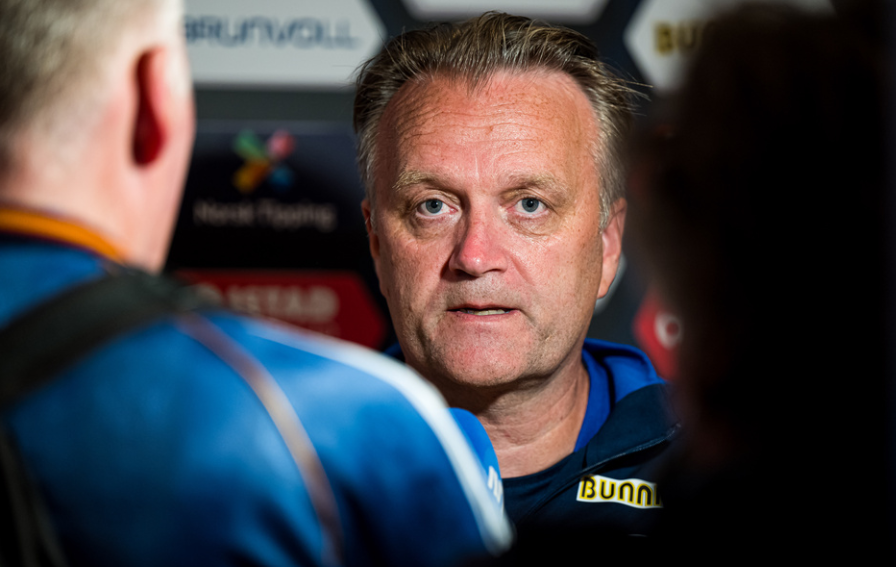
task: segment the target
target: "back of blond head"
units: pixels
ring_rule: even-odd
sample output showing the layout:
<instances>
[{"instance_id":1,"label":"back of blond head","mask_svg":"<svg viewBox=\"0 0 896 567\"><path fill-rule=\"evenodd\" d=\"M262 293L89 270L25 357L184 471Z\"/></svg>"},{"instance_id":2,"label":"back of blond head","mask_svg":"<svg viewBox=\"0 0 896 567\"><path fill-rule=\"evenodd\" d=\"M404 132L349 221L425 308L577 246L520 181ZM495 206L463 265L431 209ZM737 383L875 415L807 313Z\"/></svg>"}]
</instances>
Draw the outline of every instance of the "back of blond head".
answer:
<instances>
[{"instance_id":1,"label":"back of blond head","mask_svg":"<svg viewBox=\"0 0 896 567\"><path fill-rule=\"evenodd\" d=\"M624 189L619 152L620 141L631 122L631 98L633 91L622 81L615 77L599 59L595 46L588 38L572 30L498 12L490 12L457 24L441 24L428 29L408 31L394 38L359 70L354 109L354 126L359 139L359 168L372 207L374 203L374 174L377 157L376 144L379 123L390 100L406 82L425 81L439 74L446 74L475 88L499 71L521 72L543 70L566 73L579 85L592 106L598 128L594 151L600 180L601 226L606 227L611 204L623 195Z\"/></svg>"},{"instance_id":2,"label":"back of blond head","mask_svg":"<svg viewBox=\"0 0 896 567\"><path fill-rule=\"evenodd\" d=\"M147 15L156 14L163 16L163 21L176 21L182 8L182 0L0 0L0 50L3 60L0 70L0 168L5 167L11 158L16 134L21 130L45 125L64 112L79 112L77 99L99 78L105 56L117 47L123 36ZM154 19L146 19L149 26Z\"/></svg>"}]
</instances>

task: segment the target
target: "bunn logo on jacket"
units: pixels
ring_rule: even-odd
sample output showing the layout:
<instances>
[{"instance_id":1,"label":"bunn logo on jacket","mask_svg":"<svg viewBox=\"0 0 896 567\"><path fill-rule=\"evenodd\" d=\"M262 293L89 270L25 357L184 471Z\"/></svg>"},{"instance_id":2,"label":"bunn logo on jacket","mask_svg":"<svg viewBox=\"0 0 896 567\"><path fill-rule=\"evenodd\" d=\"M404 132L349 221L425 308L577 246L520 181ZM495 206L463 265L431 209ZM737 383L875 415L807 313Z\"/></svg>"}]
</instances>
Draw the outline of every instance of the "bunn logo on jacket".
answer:
<instances>
[{"instance_id":1,"label":"bunn logo on jacket","mask_svg":"<svg viewBox=\"0 0 896 567\"><path fill-rule=\"evenodd\" d=\"M581 479L577 493L577 501L593 503L606 503L613 502L639 508L661 508L662 504L656 484L635 478L627 479L615 479L597 475L592 476L586 476Z\"/></svg>"}]
</instances>

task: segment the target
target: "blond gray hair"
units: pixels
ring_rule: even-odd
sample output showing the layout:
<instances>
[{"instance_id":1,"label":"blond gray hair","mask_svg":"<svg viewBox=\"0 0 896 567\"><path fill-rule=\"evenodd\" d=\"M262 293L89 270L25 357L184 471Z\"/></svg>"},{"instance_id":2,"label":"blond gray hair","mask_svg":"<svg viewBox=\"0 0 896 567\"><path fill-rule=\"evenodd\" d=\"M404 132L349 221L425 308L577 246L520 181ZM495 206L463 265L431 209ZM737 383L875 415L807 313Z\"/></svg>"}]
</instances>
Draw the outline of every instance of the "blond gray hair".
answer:
<instances>
[{"instance_id":1,"label":"blond gray hair","mask_svg":"<svg viewBox=\"0 0 896 567\"><path fill-rule=\"evenodd\" d=\"M98 77L104 58L141 17L157 10L176 21L182 10L182 0L0 0L0 51L3 61L0 67L0 169L8 164L17 132L32 125L39 118L45 118L50 108L58 108L63 101L69 102L75 92L88 87Z\"/></svg>"},{"instance_id":2,"label":"blond gray hair","mask_svg":"<svg viewBox=\"0 0 896 567\"><path fill-rule=\"evenodd\" d=\"M440 24L427 29L408 31L390 40L377 55L362 65L358 72L354 105L354 128L358 138L358 159L360 172L371 208L375 203L374 173L377 159L376 142L379 124L387 104L406 82L431 80L437 74L447 74L467 83L473 88L499 71L522 72L533 70L560 71L571 77L582 90L592 106L598 129L594 150L600 185L601 229L607 225L612 204L624 194L624 179L620 154L621 141L631 124L632 97L635 93L626 83L615 76L598 58L597 48L586 36L569 29L550 25L526 18L495 12L490 12L460 23Z\"/></svg>"}]
</instances>

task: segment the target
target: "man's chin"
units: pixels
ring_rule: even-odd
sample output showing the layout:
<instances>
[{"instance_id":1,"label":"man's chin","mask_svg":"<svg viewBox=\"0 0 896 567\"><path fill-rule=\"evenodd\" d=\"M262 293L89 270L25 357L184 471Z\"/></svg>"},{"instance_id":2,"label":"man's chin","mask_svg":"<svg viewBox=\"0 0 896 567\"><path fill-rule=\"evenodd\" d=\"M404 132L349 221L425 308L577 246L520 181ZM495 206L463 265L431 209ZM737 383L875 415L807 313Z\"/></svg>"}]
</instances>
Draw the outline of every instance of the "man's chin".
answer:
<instances>
[{"instance_id":1,"label":"man's chin","mask_svg":"<svg viewBox=\"0 0 896 567\"><path fill-rule=\"evenodd\" d=\"M450 393L458 393L465 390L472 391L477 390L484 394L489 390L500 390L515 384L524 376L531 373L529 366L521 356L511 353L507 356L498 356L494 353L481 352L477 354L467 353L460 357L441 357L431 358L419 371L439 388L448 398Z\"/></svg>"}]
</instances>

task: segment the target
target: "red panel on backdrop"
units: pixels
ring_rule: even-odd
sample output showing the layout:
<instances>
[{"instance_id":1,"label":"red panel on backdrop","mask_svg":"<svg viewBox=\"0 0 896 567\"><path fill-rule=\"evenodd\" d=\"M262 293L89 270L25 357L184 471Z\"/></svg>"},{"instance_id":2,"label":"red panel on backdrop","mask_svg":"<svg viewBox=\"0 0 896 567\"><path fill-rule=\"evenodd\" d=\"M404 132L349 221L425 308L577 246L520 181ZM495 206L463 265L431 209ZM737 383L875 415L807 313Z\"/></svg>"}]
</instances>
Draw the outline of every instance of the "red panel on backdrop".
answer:
<instances>
[{"instance_id":1,"label":"red panel on backdrop","mask_svg":"<svg viewBox=\"0 0 896 567\"><path fill-rule=\"evenodd\" d=\"M682 326L679 318L663 306L655 290L649 289L645 295L633 322L633 333L640 347L649 357L660 375L668 380L674 380L678 375L677 360L678 346L681 340Z\"/></svg>"},{"instance_id":2,"label":"red panel on backdrop","mask_svg":"<svg viewBox=\"0 0 896 567\"><path fill-rule=\"evenodd\" d=\"M385 329L384 319L359 277L352 272L332 271L259 271L237 270L179 270L177 275L187 281L202 286L203 290L215 295L227 306L242 312L274 318L300 327L374 348L379 346L384 337Z\"/></svg>"}]
</instances>

